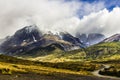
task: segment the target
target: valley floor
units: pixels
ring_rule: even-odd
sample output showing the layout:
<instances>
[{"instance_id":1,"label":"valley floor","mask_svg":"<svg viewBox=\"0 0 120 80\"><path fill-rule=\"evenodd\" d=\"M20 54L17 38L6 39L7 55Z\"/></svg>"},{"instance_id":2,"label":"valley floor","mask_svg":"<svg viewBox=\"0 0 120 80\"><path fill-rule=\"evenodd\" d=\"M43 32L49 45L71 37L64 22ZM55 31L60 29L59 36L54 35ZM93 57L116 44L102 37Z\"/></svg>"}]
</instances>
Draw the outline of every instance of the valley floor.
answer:
<instances>
[{"instance_id":1,"label":"valley floor","mask_svg":"<svg viewBox=\"0 0 120 80\"><path fill-rule=\"evenodd\" d=\"M12 57L3 55L0 55L0 80L120 80L120 79L111 78L105 77L101 77L93 75L90 73L96 70L100 70L100 67L101 69L103 63L93 62L85 61L87 62L60 62L56 63L44 62L36 62L34 61L24 60ZM118 66L114 68L119 69L120 69L120 65L117 65ZM112 65L115 66L116 66L116 65Z\"/></svg>"},{"instance_id":2,"label":"valley floor","mask_svg":"<svg viewBox=\"0 0 120 80\"><path fill-rule=\"evenodd\" d=\"M117 80L119 79L115 79L103 78L92 76L87 76L75 75L71 74L73 75L69 74L65 74L59 73L55 75L50 75L36 74L28 73L30 74L21 74L7 75L0 75L0 80Z\"/></svg>"}]
</instances>

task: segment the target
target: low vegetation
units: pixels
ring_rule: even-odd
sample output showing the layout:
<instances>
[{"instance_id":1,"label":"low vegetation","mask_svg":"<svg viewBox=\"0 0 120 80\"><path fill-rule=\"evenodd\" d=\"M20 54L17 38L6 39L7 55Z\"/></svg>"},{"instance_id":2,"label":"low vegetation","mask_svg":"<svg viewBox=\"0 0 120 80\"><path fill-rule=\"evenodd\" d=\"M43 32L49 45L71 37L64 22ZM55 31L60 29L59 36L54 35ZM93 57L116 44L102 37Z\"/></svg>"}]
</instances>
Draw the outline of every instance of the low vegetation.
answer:
<instances>
[{"instance_id":1,"label":"low vegetation","mask_svg":"<svg viewBox=\"0 0 120 80\"><path fill-rule=\"evenodd\" d=\"M90 47L85 49L86 51L86 55L87 53L86 58L89 59L93 60L100 59L105 59L103 60L108 59L114 59L115 56L120 54L120 42L109 42L105 43L101 43ZM119 55L119 57L120 57L120 56ZM119 59L119 58L118 57L118 59Z\"/></svg>"},{"instance_id":2,"label":"low vegetation","mask_svg":"<svg viewBox=\"0 0 120 80\"><path fill-rule=\"evenodd\" d=\"M74 74L79 75L91 75L90 71L92 71L100 67L100 65L96 65L91 63L90 65L88 61L88 63L84 63L83 65L83 62L74 62L58 63L42 62L31 61L19 59L12 57L8 56L0 55L0 70L1 74L10 74L8 75L19 73L25 73L23 74L30 73L44 74L47 75L54 75L58 73Z\"/></svg>"},{"instance_id":3,"label":"low vegetation","mask_svg":"<svg viewBox=\"0 0 120 80\"><path fill-rule=\"evenodd\" d=\"M116 58L111 59L107 58L108 59L103 60L105 59L101 60L96 60L91 62L93 63L100 64L108 65L109 67L108 68L104 68L104 69L99 71L99 74L104 75L112 76L119 77L120 77L120 59L115 59ZM118 58L120 56L116 57Z\"/></svg>"},{"instance_id":4,"label":"low vegetation","mask_svg":"<svg viewBox=\"0 0 120 80\"><path fill-rule=\"evenodd\" d=\"M41 50L43 51L39 50L41 51L37 51L37 53L32 53L33 54L32 55L30 55L21 57L29 60L37 61L48 62L56 62L54 63L58 62L62 62L75 61L81 61L85 60L86 54L84 51L85 50L80 49L72 51L67 51L69 52L63 51L61 49L57 48L53 50L48 52L46 51ZM34 56L31 56L33 55L34 54ZM39 55L42 54L44 55Z\"/></svg>"}]
</instances>

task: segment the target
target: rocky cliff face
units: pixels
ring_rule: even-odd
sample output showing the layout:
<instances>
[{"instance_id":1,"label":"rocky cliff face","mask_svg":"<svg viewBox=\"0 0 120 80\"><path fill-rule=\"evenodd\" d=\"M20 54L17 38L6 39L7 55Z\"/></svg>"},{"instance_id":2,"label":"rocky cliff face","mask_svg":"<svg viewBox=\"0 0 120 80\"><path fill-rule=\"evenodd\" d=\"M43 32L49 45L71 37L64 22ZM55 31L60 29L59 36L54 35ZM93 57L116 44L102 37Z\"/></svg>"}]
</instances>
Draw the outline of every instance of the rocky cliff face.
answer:
<instances>
[{"instance_id":1,"label":"rocky cliff face","mask_svg":"<svg viewBox=\"0 0 120 80\"><path fill-rule=\"evenodd\" d=\"M88 34L76 34L76 37L80 39L78 40L81 41L84 45L88 46L96 44L100 42L105 39L105 36L103 34L95 33L92 33Z\"/></svg>"},{"instance_id":2,"label":"rocky cliff face","mask_svg":"<svg viewBox=\"0 0 120 80\"><path fill-rule=\"evenodd\" d=\"M60 34L63 40L66 41L67 41L77 46L78 46L82 47L83 45L79 39L80 38L75 37L70 34L66 32L61 32Z\"/></svg>"}]
</instances>

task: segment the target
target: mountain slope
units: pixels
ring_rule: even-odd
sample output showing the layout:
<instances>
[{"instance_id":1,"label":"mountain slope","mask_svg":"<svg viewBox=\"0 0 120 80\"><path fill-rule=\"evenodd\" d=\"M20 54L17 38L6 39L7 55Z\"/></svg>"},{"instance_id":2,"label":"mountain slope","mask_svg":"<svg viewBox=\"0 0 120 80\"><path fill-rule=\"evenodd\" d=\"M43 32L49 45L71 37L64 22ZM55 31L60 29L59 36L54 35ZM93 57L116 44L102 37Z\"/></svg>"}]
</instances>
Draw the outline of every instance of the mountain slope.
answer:
<instances>
[{"instance_id":1,"label":"mountain slope","mask_svg":"<svg viewBox=\"0 0 120 80\"><path fill-rule=\"evenodd\" d=\"M83 50L79 50L67 51L68 52L63 51L58 48L53 49L55 50L49 51L45 51L47 50L43 51L45 50L39 51L41 50L35 51L35 55L31 54L33 55L25 56L25 55L21 57L29 60L39 61L46 62L62 62L66 61L64 62L69 61L81 61L85 60L86 56L86 54ZM44 55L39 55L42 54Z\"/></svg>"},{"instance_id":2,"label":"mountain slope","mask_svg":"<svg viewBox=\"0 0 120 80\"><path fill-rule=\"evenodd\" d=\"M103 42L116 42L120 41L120 34L116 34L114 35L109 37L102 41Z\"/></svg>"},{"instance_id":3,"label":"mountain slope","mask_svg":"<svg viewBox=\"0 0 120 80\"><path fill-rule=\"evenodd\" d=\"M99 59L104 58L109 58L116 55L120 55L120 42L105 42L107 43L102 43L95 45L94 45L90 47L85 49L86 51L87 57L90 58L90 57L94 59L98 59L99 57Z\"/></svg>"},{"instance_id":4,"label":"mountain slope","mask_svg":"<svg viewBox=\"0 0 120 80\"><path fill-rule=\"evenodd\" d=\"M94 59L100 59L107 60L105 59L110 60L108 59L115 60L120 59L120 34L116 34L112 36L105 39L98 44L91 46L85 49L86 51L87 57L90 58L90 57Z\"/></svg>"}]
</instances>

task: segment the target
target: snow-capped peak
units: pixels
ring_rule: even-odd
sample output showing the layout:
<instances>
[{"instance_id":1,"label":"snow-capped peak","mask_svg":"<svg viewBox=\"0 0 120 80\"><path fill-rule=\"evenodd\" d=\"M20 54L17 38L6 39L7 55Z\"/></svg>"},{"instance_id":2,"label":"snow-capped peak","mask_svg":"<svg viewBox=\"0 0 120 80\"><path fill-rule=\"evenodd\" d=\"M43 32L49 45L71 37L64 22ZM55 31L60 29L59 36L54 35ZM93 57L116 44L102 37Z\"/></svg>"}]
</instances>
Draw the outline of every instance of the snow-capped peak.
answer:
<instances>
[{"instance_id":1,"label":"snow-capped peak","mask_svg":"<svg viewBox=\"0 0 120 80\"><path fill-rule=\"evenodd\" d=\"M26 26L25 28L26 32L30 33L31 32L34 30L38 29L36 25L29 25L31 26Z\"/></svg>"}]
</instances>

